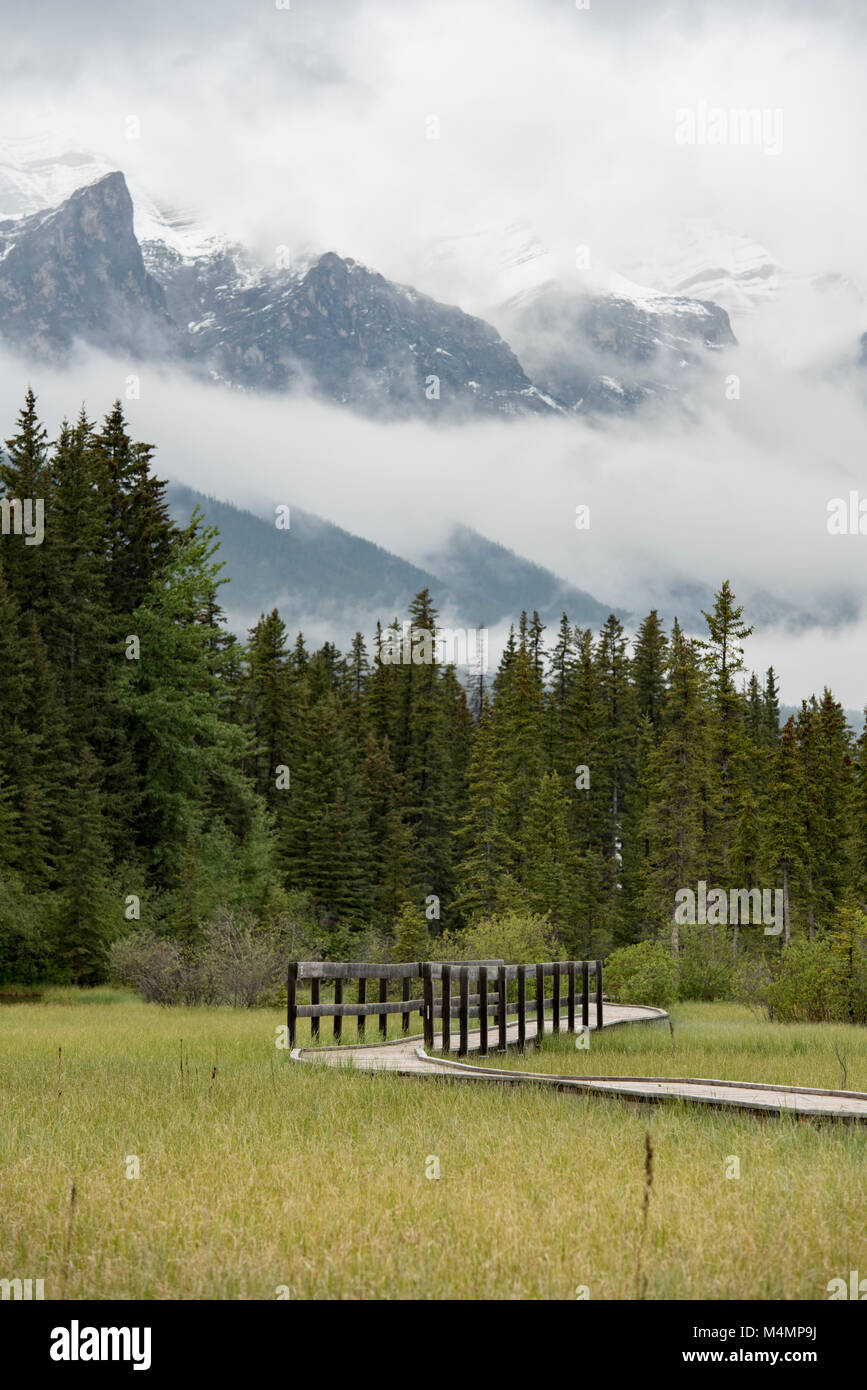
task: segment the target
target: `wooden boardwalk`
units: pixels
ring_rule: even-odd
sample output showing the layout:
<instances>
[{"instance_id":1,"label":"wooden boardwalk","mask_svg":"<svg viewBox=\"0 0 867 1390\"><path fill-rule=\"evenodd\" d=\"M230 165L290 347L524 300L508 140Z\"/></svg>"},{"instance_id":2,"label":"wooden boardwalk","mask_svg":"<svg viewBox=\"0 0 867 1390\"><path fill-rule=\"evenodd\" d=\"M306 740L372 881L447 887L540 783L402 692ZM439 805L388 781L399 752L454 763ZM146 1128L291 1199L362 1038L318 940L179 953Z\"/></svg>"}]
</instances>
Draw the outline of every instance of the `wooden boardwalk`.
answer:
<instances>
[{"instance_id":1,"label":"wooden boardwalk","mask_svg":"<svg viewBox=\"0 0 867 1390\"><path fill-rule=\"evenodd\" d=\"M778 1114L785 1112L808 1117L867 1121L867 1093L780 1086L712 1079L650 1077L572 1076L509 1070L486 1065L482 1066L427 1055L420 1034L387 1042L292 1049L291 1058L297 1062L344 1066L366 1071L390 1071L401 1075L500 1085L541 1084L564 1090L616 1095L638 1102L684 1101L701 1105ZM665 1011L647 1007L603 1003L603 1028L634 1022L649 1022L667 1018ZM470 1051L479 1049L481 1033L474 1031L468 1037ZM527 1019L527 1040L536 1035L536 1021ZM508 1025L508 1042L517 1042L517 1024ZM435 1050L441 1043L441 1033L434 1038ZM553 1031L550 1018L544 1024L547 1032Z\"/></svg>"}]
</instances>

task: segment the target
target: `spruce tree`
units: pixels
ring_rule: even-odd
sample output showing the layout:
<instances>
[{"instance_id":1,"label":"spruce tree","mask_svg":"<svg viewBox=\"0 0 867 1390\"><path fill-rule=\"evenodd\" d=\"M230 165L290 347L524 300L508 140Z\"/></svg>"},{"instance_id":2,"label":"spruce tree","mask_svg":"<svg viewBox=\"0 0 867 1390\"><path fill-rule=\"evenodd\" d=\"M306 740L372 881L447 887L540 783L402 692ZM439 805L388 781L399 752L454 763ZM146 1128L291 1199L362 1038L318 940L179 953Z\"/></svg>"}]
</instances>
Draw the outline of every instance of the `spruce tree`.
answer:
<instances>
[{"instance_id":1,"label":"spruce tree","mask_svg":"<svg viewBox=\"0 0 867 1390\"><path fill-rule=\"evenodd\" d=\"M784 940L788 945L792 934L792 891L797 876L803 869L806 844L802 782L794 717L790 716L781 733L777 748L772 756L762 831L762 858L768 872L774 881L772 887L780 886L783 894Z\"/></svg>"},{"instance_id":2,"label":"spruce tree","mask_svg":"<svg viewBox=\"0 0 867 1390\"><path fill-rule=\"evenodd\" d=\"M676 892L683 888L694 888L706 871L703 828L710 749L705 716L706 678L696 645L685 637L676 620L672 629L668 669L668 687L664 710L664 730L656 746L648 754L645 788L646 808L640 832L647 842L645 885L640 901L647 923L653 934L669 929L675 955L679 949L679 931L674 917Z\"/></svg>"},{"instance_id":3,"label":"spruce tree","mask_svg":"<svg viewBox=\"0 0 867 1390\"><path fill-rule=\"evenodd\" d=\"M666 688L665 674L668 657L668 642L659 618L657 610L653 609L640 625L633 647L632 669L637 719L647 718L656 736L661 732Z\"/></svg>"}]
</instances>

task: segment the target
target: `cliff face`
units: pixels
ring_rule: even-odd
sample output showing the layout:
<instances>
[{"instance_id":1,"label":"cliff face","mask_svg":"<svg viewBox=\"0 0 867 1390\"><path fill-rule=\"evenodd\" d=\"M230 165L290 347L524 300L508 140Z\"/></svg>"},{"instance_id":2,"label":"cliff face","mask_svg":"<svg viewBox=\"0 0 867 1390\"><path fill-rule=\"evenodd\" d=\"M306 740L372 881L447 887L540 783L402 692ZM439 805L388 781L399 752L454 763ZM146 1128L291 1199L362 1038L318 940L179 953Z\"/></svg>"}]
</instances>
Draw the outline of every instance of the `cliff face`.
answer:
<instances>
[{"instance_id":1,"label":"cliff face","mask_svg":"<svg viewBox=\"0 0 867 1390\"><path fill-rule=\"evenodd\" d=\"M632 409L646 398L683 388L685 368L699 368L708 353L735 342L726 311L716 304L648 291L645 298L569 293L549 284L507 312L501 332L486 321L392 281L354 261L328 251L300 269L257 266L242 249L215 238L181 249L149 231L141 245L136 237L133 204L122 172L111 172L75 192L57 207L0 223L0 338L40 358L61 361L77 342L154 361L170 361L236 389L283 392L297 389L380 418L452 419Z\"/></svg>"},{"instance_id":2,"label":"cliff face","mask_svg":"<svg viewBox=\"0 0 867 1390\"><path fill-rule=\"evenodd\" d=\"M171 348L176 332L165 310L164 292L147 271L133 229L133 206L122 173L112 173L75 193L55 210L0 224L0 331L7 340L48 358L62 357L77 339L110 350L120 349L141 354Z\"/></svg>"}]
</instances>

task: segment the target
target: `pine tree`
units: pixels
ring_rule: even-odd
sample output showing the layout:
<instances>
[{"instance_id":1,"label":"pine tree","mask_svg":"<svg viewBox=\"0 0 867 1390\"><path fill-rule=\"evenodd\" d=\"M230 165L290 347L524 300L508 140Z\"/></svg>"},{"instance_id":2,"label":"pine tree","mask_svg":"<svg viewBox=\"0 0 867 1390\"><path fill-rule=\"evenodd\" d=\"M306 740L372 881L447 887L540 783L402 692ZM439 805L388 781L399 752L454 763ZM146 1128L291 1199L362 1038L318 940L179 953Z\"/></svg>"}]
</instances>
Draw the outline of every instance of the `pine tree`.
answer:
<instances>
[{"instance_id":1,"label":"pine tree","mask_svg":"<svg viewBox=\"0 0 867 1390\"><path fill-rule=\"evenodd\" d=\"M764 709L765 741L767 747L774 748L778 745L780 733L780 711L778 690L774 668L770 667L767 671L763 697Z\"/></svg>"},{"instance_id":2,"label":"pine tree","mask_svg":"<svg viewBox=\"0 0 867 1390\"><path fill-rule=\"evenodd\" d=\"M771 875L776 878L779 874L783 893L784 939L787 945L791 939L792 907L792 889L796 874L802 869L805 851L804 806L794 716L787 720L781 733L777 748L772 757L762 836L762 857Z\"/></svg>"},{"instance_id":3,"label":"pine tree","mask_svg":"<svg viewBox=\"0 0 867 1390\"><path fill-rule=\"evenodd\" d=\"M427 590L420 592L410 604L409 633L412 661L402 661L398 668L399 686L397 747L393 746L396 766L403 775L407 819L414 832L416 851L415 887L421 897L435 894L444 901L451 897L453 889L454 772L450 754L450 741L454 732L455 705L444 683L434 644L438 618Z\"/></svg>"},{"instance_id":4,"label":"pine tree","mask_svg":"<svg viewBox=\"0 0 867 1390\"><path fill-rule=\"evenodd\" d=\"M522 643L515 652L505 655L497 676L497 695L494 702L492 719L494 754L499 766L498 819L500 833L507 848L506 869L519 884L525 879L528 856L525 832L530 804L544 769L542 734L542 693L537 672L526 644Z\"/></svg>"},{"instance_id":5,"label":"pine tree","mask_svg":"<svg viewBox=\"0 0 867 1390\"><path fill-rule=\"evenodd\" d=\"M615 615L610 615L602 630L595 655L601 717L600 732L591 772L591 780L604 790L607 812L600 850L607 866L606 881L610 921L612 928L620 906L623 822L632 788L637 720L636 701L623 627Z\"/></svg>"},{"instance_id":6,"label":"pine tree","mask_svg":"<svg viewBox=\"0 0 867 1390\"><path fill-rule=\"evenodd\" d=\"M668 641L659 619L657 610L653 609L640 625L633 648L632 673L635 691L636 714L639 719L647 717L654 732L658 735L662 727L666 686L665 675L668 656Z\"/></svg>"},{"instance_id":7,"label":"pine tree","mask_svg":"<svg viewBox=\"0 0 867 1390\"><path fill-rule=\"evenodd\" d=\"M402 795L402 779L393 766L388 738L380 748L369 735L361 768L361 784L360 793L363 824L366 830L365 855L369 868L371 916L382 925L392 924L413 895L412 887L415 851L413 830L407 820Z\"/></svg>"},{"instance_id":8,"label":"pine tree","mask_svg":"<svg viewBox=\"0 0 867 1390\"><path fill-rule=\"evenodd\" d=\"M246 658L246 718L250 728L252 744L246 767L257 793L264 798L275 811L283 801L282 790L278 785L278 769L289 766L291 706L291 689L287 661L286 628L275 608L267 617L263 614L250 632Z\"/></svg>"},{"instance_id":9,"label":"pine tree","mask_svg":"<svg viewBox=\"0 0 867 1390\"><path fill-rule=\"evenodd\" d=\"M305 715L307 738L302 757L294 759L284 841L287 886L308 891L316 908L336 920L360 922L369 910L370 896L363 830L363 807L358 774L342 724L339 702L333 692L327 692L311 705Z\"/></svg>"},{"instance_id":10,"label":"pine tree","mask_svg":"<svg viewBox=\"0 0 867 1390\"><path fill-rule=\"evenodd\" d=\"M672 630L668 671L668 688L664 710L664 732L647 760L646 809L641 831L648 845L644 891L640 901L649 926L654 933L669 926L674 953L679 951L679 934L674 916L676 891L695 885L706 871L703 844L703 819L710 750L704 712L706 693L705 677L695 644L687 640L676 621Z\"/></svg>"},{"instance_id":11,"label":"pine tree","mask_svg":"<svg viewBox=\"0 0 867 1390\"><path fill-rule=\"evenodd\" d=\"M857 742L853 762L853 771L849 849L851 881L856 900L862 909L867 909L867 707L864 711L865 723Z\"/></svg>"},{"instance_id":12,"label":"pine tree","mask_svg":"<svg viewBox=\"0 0 867 1390\"><path fill-rule=\"evenodd\" d=\"M510 859L508 840L503 827L502 786L502 768L491 707L487 699L483 705L473 742L468 781L467 807L457 831L460 858L455 908L460 915L470 918L478 914L492 915L497 908L500 882L509 871Z\"/></svg>"},{"instance_id":13,"label":"pine tree","mask_svg":"<svg viewBox=\"0 0 867 1390\"><path fill-rule=\"evenodd\" d=\"M16 433L6 441L5 457L0 451L0 499L4 494L23 506L26 502L31 506L34 523L37 516L37 504L41 505L46 536L50 539L51 499L47 433L38 418L34 392L28 387L24 405L19 413ZM34 612L42 622L46 600L45 538L38 544L34 535L29 541L23 534L3 539L9 590L22 611Z\"/></svg>"},{"instance_id":14,"label":"pine tree","mask_svg":"<svg viewBox=\"0 0 867 1390\"><path fill-rule=\"evenodd\" d=\"M564 712L564 720L567 732L568 761L566 766L558 768L572 806L571 827L578 849L602 852L605 836L610 826L610 787L599 774L601 763L600 749L605 736L605 717L592 632L588 629L575 634L575 659L573 677ZM581 786L576 786L579 768L588 770L581 773Z\"/></svg>"},{"instance_id":15,"label":"pine tree","mask_svg":"<svg viewBox=\"0 0 867 1390\"><path fill-rule=\"evenodd\" d=\"M575 933L576 857L569 838L566 821L567 802L562 793L559 780L554 773L544 773L540 780L529 805L526 830L527 857L523 884L531 912L549 916L552 924L568 938Z\"/></svg>"},{"instance_id":16,"label":"pine tree","mask_svg":"<svg viewBox=\"0 0 867 1390\"><path fill-rule=\"evenodd\" d=\"M76 778L68 799L67 831L63 848L61 886L63 893L63 905L58 944L60 956L76 984L94 984L104 977L106 949L112 933L112 918L121 916L120 903L114 903L108 884L109 856L105 838L97 765L90 750L86 746L82 751Z\"/></svg>"},{"instance_id":17,"label":"pine tree","mask_svg":"<svg viewBox=\"0 0 867 1390\"><path fill-rule=\"evenodd\" d=\"M718 876L725 885L730 882L732 849L737 821L745 791L746 758L744 702L735 684L735 677L744 670L742 643L754 630L742 621L743 606L737 604L728 579L716 594L712 613L703 611L710 637L700 645L708 653L711 693L715 715L712 727L712 760L719 787L719 842L717 854Z\"/></svg>"},{"instance_id":18,"label":"pine tree","mask_svg":"<svg viewBox=\"0 0 867 1390\"><path fill-rule=\"evenodd\" d=\"M143 602L155 579L169 564L175 530L170 519L165 499L166 484L150 473L154 446L133 441L128 432L120 401L116 401L101 430L92 435L91 445L105 509L108 562L109 599L114 613L129 613Z\"/></svg>"},{"instance_id":19,"label":"pine tree","mask_svg":"<svg viewBox=\"0 0 867 1390\"><path fill-rule=\"evenodd\" d=\"M394 924L395 948L394 957L396 961L405 962L422 961L427 959L429 954L429 939L426 920L423 910L406 902L402 908Z\"/></svg>"}]
</instances>

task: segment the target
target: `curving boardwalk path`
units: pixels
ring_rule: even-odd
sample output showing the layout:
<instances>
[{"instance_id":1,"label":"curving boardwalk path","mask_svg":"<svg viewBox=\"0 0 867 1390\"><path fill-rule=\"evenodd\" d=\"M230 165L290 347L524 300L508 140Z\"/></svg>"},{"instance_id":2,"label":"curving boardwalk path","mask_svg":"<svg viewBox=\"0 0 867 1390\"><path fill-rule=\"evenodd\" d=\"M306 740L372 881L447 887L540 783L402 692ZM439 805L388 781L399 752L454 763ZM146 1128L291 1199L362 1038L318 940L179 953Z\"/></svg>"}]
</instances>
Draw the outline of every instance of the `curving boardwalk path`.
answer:
<instances>
[{"instance_id":1,"label":"curving boardwalk path","mask_svg":"<svg viewBox=\"0 0 867 1390\"><path fill-rule=\"evenodd\" d=\"M682 1101L716 1107L730 1107L765 1113L788 1112L805 1116L867 1121L867 1097L865 1093L781 1086L710 1079L642 1077L579 1076L518 1072L427 1055L420 1034L388 1042L295 1048L290 1055L295 1062L335 1066L351 1066L354 1070L391 1071L402 1075L432 1077L492 1084L546 1084L557 1089L612 1094L642 1102ZM642 1006L619 1005L605 1002L603 1009L603 1028L633 1022L651 1022L669 1017L663 1010ZM480 1043L479 1031L469 1032L469 1049L478 1050ZM508 1025L507 1041L517 1042L517 1023ZM535 1020L527 1019L527 1040L536 1036ZM553 1031L550 1018L545 1023L545 1032ZM435 1048L441 1043L441 1034L434 1038Z\"/></svg>"}]
</instances>

